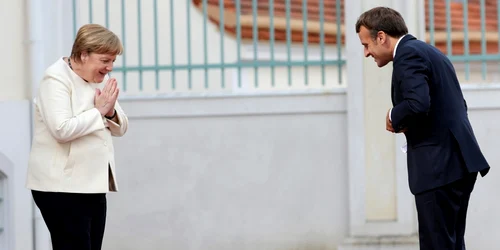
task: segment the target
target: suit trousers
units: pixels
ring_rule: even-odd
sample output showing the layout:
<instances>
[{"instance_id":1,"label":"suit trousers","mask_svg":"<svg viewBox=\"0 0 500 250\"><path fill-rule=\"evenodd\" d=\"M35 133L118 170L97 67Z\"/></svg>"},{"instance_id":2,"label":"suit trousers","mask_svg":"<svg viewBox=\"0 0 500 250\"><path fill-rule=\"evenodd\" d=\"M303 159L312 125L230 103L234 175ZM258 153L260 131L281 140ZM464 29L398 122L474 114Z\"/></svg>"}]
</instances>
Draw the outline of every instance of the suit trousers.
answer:
<instances>
[{"instance_id":1,"label":"suit trousers","mask_svg":"<svg viewBox=\"0 0 500 250\"><path fill-rule=\"evenodd\" d=\"M418 217L420 250L466 250L464 238L466 223L467 210L470 196L475 184L477 176L477 172L468 174L463 178L449 184L415 195Z\"/></svg>"},{"instance_id":2,"label":"suit trousers","mask_svg":"<svg viewBox=\"0 0 500 250\"><path fill-rule=\"evenodd\" d=\"M39 209L51 235L53 250L101 250L102 242L105 229L106 213L106 194L90 194L49 192L34 191L33 189L32 193L34 201Z\"/></svg>"}]
</instances>

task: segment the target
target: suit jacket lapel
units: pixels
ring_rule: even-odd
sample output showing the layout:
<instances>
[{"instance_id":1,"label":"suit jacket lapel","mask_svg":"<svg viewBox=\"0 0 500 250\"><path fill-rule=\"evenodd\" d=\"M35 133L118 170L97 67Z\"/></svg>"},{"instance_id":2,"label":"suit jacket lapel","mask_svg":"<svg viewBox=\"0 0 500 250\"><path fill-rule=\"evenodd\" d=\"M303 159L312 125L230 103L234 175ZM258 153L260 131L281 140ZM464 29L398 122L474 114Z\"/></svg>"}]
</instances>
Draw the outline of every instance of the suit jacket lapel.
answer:
<instances>
[{"instance_id":1,"label":"suit jacket lapel","mask_svg":"<svg viewBox=\"0 0 500 250\"><path fill-rule=\"evenodd\" d=\"M404 36L399 43L396 49L396 55L393 60L393 63L395 63L395 62L398 57L398 50L400 50L404 45L407 41L412 40L416 40L416 38L410 34L408 34Z\"/></svg>"},{"instance_id":2,"label":"suit jacket lapel","mask_svg":"<svg viewBox=\"0 0 500 250\"><path fill-rule=\"evenodd\" d=\"M395 85L398 84L398 80L395 73L393 68L392 78L391 87L391 97L393 105L395 106L401 101L398 99L402 98L399 95L399 86ZM402 38L398 45L396 49L396 55L394 59L393 60L393 65L395 64L397 59L398 59L398 50L400 50L408 40L415 40L416 38L410 34L408 34Z\"/></svg>"}]
</instances>

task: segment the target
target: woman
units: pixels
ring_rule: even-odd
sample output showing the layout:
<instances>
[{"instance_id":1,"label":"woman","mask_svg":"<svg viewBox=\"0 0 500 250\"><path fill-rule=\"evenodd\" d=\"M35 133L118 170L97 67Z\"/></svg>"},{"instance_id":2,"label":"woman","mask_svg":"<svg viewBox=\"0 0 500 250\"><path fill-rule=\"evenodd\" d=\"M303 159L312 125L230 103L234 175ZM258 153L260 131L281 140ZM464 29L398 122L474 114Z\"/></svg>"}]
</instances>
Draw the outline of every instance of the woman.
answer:
<instances>
[{"instance_id":1,"label":"woman","mask_svg":"<svg viewBox=\"0 0 500 250\"><path fill-rule=\"evenodd\" d=\"M28 169L27 184L50 232L54 250L101 250L106 218L106 192L117 191L115 172L114 150L111 136L123 136L127 130L128 120L117 101L119 91L116 80L107 76L112 70L115 58L122 53L123 47L118 37L106 28L95 24L89 24L79 28L70 57L62 57L47 69L40 85L38 95L35 99L34 133ZM105 84L102 90L98 88L100 84Z\"/></svg>"}]
</instances>

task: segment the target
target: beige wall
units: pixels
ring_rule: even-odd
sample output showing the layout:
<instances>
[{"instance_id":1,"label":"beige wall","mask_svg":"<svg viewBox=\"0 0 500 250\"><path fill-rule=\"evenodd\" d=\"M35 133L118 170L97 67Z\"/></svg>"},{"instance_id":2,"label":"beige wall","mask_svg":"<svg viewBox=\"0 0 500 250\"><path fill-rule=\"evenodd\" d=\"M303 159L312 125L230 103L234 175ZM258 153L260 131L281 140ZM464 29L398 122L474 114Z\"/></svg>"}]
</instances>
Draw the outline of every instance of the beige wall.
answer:
<instances>
[{"instance_id":1,"label":"beige wall","mask_svg":"<svg viewBox=\"0 0 500 250\"><path fill-rule=\"evenodd\" d=\"M122 106L129 116L130 128L125 137L115 139L116 158L120 192L108 195L108 218L103 250L168 249L193 250L316 249L334 250L347 234L348 226L347 139L346 132L345 93L322 93L314 94L263 96L248 96L122 100Z\"/></svg>"},{"instance_id":2,"label":"beige wall","mask_svg":"<svg viewBox=\"0 0 500 250\"><path fill-rule=\"evenodd\" d=\"M26 15L25 8L25 1L0 1L0 23L2 23L2 39L0 39L0 48L2 48L2 60L0 60L0 75L2 80L0 82L0 101L11 100L18 100L27 99L27 94L29 90L29 85L28 83L30 68L27 58L28 54L25 49L26 41L26 27L27 19L23 17Z\"/></svg>"},{"instance_id":3,"label":"beige wall","mask_svg":"<svg viewBox=\"0 0 500 250\"><path fill-rule=\"evenodd\" d=\"M122 106L129 116L131 126L126 136L115 140L120 192L109 195L107 230L103 249L180 249L184 250L205 249L334 249L349 235L349 199L364 199L364 196L349 196L349 184L348 145L358 138L350 138L346 132L349 126L346 111L348 96L344 93L319 94L191 98L135 99L122 100ZM499 171L493 171L485 178L479 178L471 200L466 241L470 249L496 250L500 242L497 236L500 217L490 216L500 209L500 202L493 198L492 190L498 190ZM500 156L496 153L499 143L494 137L500 133L500 119L490 119L500 114L500 89L492 87L488 89L467 88L464 93L469 105L471 123L486 157L493 168L500 163ZM398 191L396 203L407 195L412 200L405 173L404 181L396 183ZM367 178L381 179L387 172L367 172ZM390 193L392 187L380 182L380 189ZM394 166L396 172L406 168L404 162ZM395 156L404 155L397 147L393 147ZM366 225L367 230L374 230L372 226ZM353 185L362 185L361 180ZM396 232L405 237L405 232ZM367 195L379 195L375 192Z\"/></svg>"}]
</instances>

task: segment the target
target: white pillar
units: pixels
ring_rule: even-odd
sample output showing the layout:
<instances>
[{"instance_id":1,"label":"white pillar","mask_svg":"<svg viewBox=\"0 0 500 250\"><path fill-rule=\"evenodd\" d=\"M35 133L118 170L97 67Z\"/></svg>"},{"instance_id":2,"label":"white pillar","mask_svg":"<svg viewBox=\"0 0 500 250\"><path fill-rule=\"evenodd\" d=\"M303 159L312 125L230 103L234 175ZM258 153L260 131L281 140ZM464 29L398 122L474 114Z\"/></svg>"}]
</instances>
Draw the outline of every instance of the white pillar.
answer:
<instances>
[{"instance_id":1,"label":"white pillar","mask_svg":"<svg viewBox=\"0 0 500 250\"><path fill-rule=\"evenodd\" d=\"M30 84L31 91L30 102L36 96L39 84L47 67L53 63L60 57L70 55L73 37L72 20L72 2L65 0L48 0L44 1L34 0L30 0L27 7L28 13L27 17L29 20L29 53L31 73ZM33 208L34 234L34 245L36 250L51 250L50 235L38 208L32 203Z\"/></svg>"},{"instance_id":2,"label":"white pillar","mask_svg":"<svg viewBox=\"0 0 500 250\"><path fill-rule=\"evenodd\" d=\"M400 149L405 140L403 135L393 135L385 130L385 119L387 111L392 106L390 96L392 72L392 62L383 68L378 68L372 58L364 59L363 49L355 29L357 18L365 11L377 6L387 6L398 10L404 17L410 33L421 39L425 38L422 33L425 32L424 19L420 19L423 8L423 0L410 1L390 0L350 0L345 2L345 11L348 93L349 182L350 212L350 236L339 249L418 249L416 216L413 196L409 190L407 178L406 156Z\"/></svg>"}]
</instances>

